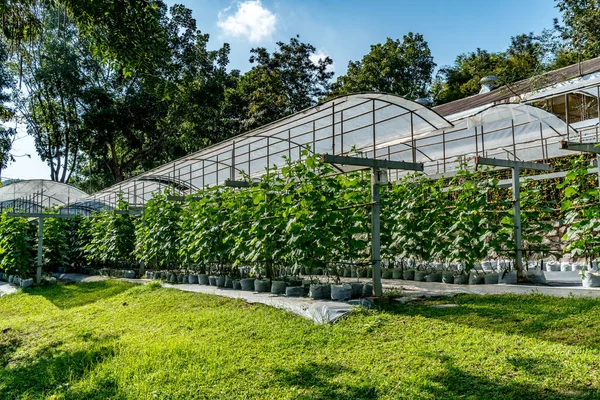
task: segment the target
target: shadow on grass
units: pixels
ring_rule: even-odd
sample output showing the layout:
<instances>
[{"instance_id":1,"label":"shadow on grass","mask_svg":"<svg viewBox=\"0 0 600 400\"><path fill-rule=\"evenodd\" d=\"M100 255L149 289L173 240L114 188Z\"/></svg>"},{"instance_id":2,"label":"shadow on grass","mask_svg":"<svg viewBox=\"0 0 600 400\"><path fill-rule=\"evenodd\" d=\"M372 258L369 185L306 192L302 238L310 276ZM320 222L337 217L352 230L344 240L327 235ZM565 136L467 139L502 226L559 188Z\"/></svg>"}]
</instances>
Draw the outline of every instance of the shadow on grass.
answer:
<instances>
[{"instance_id":1,"label":"shadow on grass","mask_svg":"<svg viewBox=\"0 0 600 400\"><path fill-rule=\"evenodd\" d=\"M292 388L305 394L299 395L296 399L374 399L378 397L375 388L366 384L342 384L336 379L339 375L346 374L357 374L359 373L339 365L324 363L311 362L305 365L297 366L289 369L285 368L277 368L272 371L273 377L273 385Z\"/></svg>"},{"instance_id":2,"label":"shadow on grass","mask_svg":"<svg viewBox=\"0 0 600 400\"><path fill-rule=\"evenodd\" d=\"M101 340L98 344L92 344L84 350L70 351L57 351L50 347L29 357L13 359L10 365L1 365L0 370L0 399L43 398L50 397L54 394L68 394L67 398L118 398L117 385L105 385L95 384L92 395L69 390L71 385L81 379L97 365L114 356L114 349L111 345L103 344Z\"/></svg>"},{"instance_id":3,"label":"shadow on grass","mask_svg":"<svg viewBox=\"0 0 600 400\"><path fill-rule=\"evenodd\" d=\"M466 372L457 367L452 357L442 354L422 354L426 357L436 358L442 363L444 370L436 375L430 376L420 389L423 392L431 394L435 399L454 399L458 398L481 399L525 399L529 400L542 399L598 399L598 391L585 387L570 387L561 392L541 386L536 386L523 383L492 380ZM513 357L512 362L520 366L529 365L531 360L525 358ZM549 360L541 359L535 359L539 363L544 364Z\"/></svg>"},{"instance_id":4,"label":"shadow on grass","mask_svg":"<svg viewBox=\"0 0 600 400\"><path fill-rule=\"evenodd\" d=\"M419 316L460 324L471 328L488 330L499 333L520 335L565 344L600 349L600 337L596 334L600 326L600 303L594 299L560 298L538 295L490 295L484 296L460 295L443 301L447 303L456 303L458 307L437 308L428 303L403 304L387 303L380 304L383 311L398 315Z\"/></svg>"},{"instance_id":5,"label":"shadow on grass","mask_svg":"<svg viewBox=\"0 0 600 400\"><path fill-rule=\"evenodd\" d=\"M29 294L42 296L61 309L67 309L91 304L98 301L105 300L131 289L134 285L129 283L112 280L86 283L68 283L36 288L28 292Z\"/></svg>"}]
</instances>

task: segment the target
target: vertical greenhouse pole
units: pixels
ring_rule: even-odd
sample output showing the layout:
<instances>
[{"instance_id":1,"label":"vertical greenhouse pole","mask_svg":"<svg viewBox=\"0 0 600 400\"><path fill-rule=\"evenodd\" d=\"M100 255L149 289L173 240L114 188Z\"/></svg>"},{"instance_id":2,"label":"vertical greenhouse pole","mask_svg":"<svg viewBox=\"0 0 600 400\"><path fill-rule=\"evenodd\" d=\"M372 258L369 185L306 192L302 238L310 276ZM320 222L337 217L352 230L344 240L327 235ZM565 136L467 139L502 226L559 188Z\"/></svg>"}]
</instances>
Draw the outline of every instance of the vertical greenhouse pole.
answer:
<instances>
[{"instance_id":1,"label":"vertical greenhouse pole","mask_svg":"<svg viewBox=\"0 0 600 400\"><path fill-rule=\"evenodd\" d=\"M371 208L371 261L373 268L373 283L374 295L379 297L383 294L381 281L380 238L380 199L381 169L385 168L389 169L418 171L422 172L424 167L422 163L414 163L399 161L379 160L372 158L367 158L340 156L325 154L321 158L326 163L335 164L357 166L371 169L371 197L372 201Z\"/></svg>"},{"instance_id":2,"label":"vertical greenhouse pole","mask_svg":"<svg viewBox=\"0 0 600 400\"><path fill-rule=\"evenodd\" d=\"M42 260L43 248L43 218L41 215L38 219L38 239L37 258L36 279L36 283L41 284L42 267L43 259Z\"/></svg>"},{"instance_id":3,"label":"vertical greenhouse pole","mask_svg":"<svg viewBox=\"0 0 600 400\"><path fill-rule=\"evenodd\" d=\"M529 169L541 171L548 171L552 167L548 164L507 160L502 160L493 158L475 157L475 165L484 165L508 168L512 169L513 213L513 223L515 250L515 261L518 277L522 278L523 269L522 254L523 250L522 241L522 233L520 209L520 184L519 175L521 169Z\"/></svg>"},{"instance_id":4,"label":"vertical greenhouse pole","mask_svg":"<svg viewBox=\"0 0 600 400\"><path fill-rule=\"evenodd\" d=\"M371 240L371 247L373 270L372 276L374 292L375 296L382 296L381 269L381 263L380 222L380 169L375 167L371 168L371 196L372 204L371 221L372 225Z\"/></svg>"}]
</instances>

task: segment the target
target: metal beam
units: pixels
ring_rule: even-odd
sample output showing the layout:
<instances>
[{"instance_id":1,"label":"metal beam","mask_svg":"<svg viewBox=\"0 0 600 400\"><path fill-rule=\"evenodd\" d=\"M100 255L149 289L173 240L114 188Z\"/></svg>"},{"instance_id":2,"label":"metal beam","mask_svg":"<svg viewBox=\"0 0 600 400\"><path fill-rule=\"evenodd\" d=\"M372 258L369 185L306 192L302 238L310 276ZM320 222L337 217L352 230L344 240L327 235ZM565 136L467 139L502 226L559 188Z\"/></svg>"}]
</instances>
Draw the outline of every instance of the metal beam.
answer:
<instances>
[{"instance_id":1,"label":"metal beam","mask_svg":"<svg viewBox=\"0 0 600 400\"><path fill-rule=\"evenodd\" d=\"M493 158L475 157L475 163L478 165L484 165L500 167L508 168L531 169L533 170L548 171L552 169L551 165L542 163L530 162L517 161L509 160L504 160Z\"/></svg>"},{"instance_id":2,"label":"metal beam","mask_svg":"<svg viewBox=\"0 0 600 400\"><path fill-rule=\"evenodd\" d=\"M5 214L10 217L36 218L74 218L79 216L80 215L72 214L61 214L39 213L25 213L13 212L9 212Z\"/></svg>"},{"instance_id":3,"label":"metal beam","mask_svg":"<svg viewBox=\"0 0 600 400\"><path fill-rule=\"evenodd\" d=\"M565 150L575 151L580 152L585 152L597 154L600 154L600 143L580 143L565 141L561 141L561 148Z\"/></svg>"},{"instance_id":4,"label":"metal beam","mask_svg":"<svg viewBox=\"0 0 600 400\"><path fill-rule=\"evenodd\" d=\"M139 210L115 210L113 211L115 215L141 215L143 211Z\"/></svg>"},{"instance_id":5,"label":"metal beam","mask_svg":"<svg viewBox=\"0 0 600 400\"><path fill-rule=\"evenodd\" d=\"M167 198L168 201L179 201L181 202L186 201L197 201L201 199L201 197L190 197L184 196L168 195Z\"/></svg>"},{"instance_id":6,"label":"metal beam","mask_svg":"<svg viewBox=\"0 0 600 400\"><path fill-rule=\"evenodd\" d=\"M231 180L225 180L224 185L228 187L241 188L247 188L251 186L253 184L247 181Z\"/></svg>"},{"instance_id":7,"label":"metal beam","mask_svg":"<svg viewBox=\"0 0 600 400\"><path fill-rule=\"evenodd\" d=\"M394 169L418 171L422 172L424 168L423 163L416 163L400 161L380 160L379 159L332 155L324 154L321 159L326 163L358 166L368 168L377 168Z\"/></svg>"},{"instance_id":8,"label":"metal beam","mask_svg":"<svg viewBox=\"0 0 600 400\"><path fill-rule=\"evenodd\" d=\"M568 171L562 171L558 172L555 172L547 174L532 175L523 177L520 177L520 182L525 183L530 180L535 181L539 181L546 180L550 179L563 178L567 175ZM511 187L513 182L512 178L508 179L499 180L497 187ZM595 168L588 168L588 174L597 174L598 170ZM596 167L596 160L593 160L594 167Z\"/></svg>"}]
</instances>

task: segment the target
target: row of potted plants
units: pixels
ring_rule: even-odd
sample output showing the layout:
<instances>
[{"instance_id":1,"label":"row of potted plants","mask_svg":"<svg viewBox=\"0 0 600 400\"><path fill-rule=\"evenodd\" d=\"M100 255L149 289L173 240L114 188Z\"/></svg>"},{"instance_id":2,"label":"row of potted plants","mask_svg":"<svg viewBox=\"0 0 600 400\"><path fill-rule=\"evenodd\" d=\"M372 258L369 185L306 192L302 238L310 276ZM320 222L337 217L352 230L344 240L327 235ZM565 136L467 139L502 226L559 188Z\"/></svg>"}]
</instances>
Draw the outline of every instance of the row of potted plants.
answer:
<instances>
[{"instance_id":1,"label":"row of potted plants","mask_svg":"<svg viewBox=\"0 0 600 400\"><path fill-rule=\"evenodd\" d=\"M173 284L196 284L227 289L249 291L259 293L270 293L276 295L284 295L288 297L302 297L306 295L313 299L348 300L352 298L368 297L372 295L372 284L357 282L336 284L326 283L321 283L317 280L312 279L302 279L298 277L280 277L275 280L251 277L243 278L236 278L226 275L216 275L185 271L148 271L144 274L146 279L161 280Z\"/></svg>"}]
</instances>

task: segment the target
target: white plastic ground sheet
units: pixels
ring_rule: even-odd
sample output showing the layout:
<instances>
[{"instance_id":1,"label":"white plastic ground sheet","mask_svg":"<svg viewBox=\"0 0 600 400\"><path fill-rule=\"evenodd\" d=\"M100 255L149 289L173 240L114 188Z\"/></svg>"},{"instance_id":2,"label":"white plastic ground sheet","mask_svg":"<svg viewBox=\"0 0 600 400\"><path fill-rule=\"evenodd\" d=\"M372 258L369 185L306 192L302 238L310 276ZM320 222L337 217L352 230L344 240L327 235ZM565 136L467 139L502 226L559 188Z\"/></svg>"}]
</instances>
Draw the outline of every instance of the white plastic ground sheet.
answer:
<instances>
[{"instance_id":1,"label":"white plastic ground sheet","mask_svg":"<svg viewBox=\"0 0 600 400\"><path fill-rule=\"evenodd\" d=\"M319 323L331 323L347 314L355 308L361 306L371 307L372 303L368 300L354 300L346 302L336 301L314 300L307 298L296 298L273 295L268 293L259 293L237 290L220 288L195 284L180 284L174 285L164 283L163 287L192 292L215 295L237 299L242 299L249 303L258 303L288 311Z\"/></svg>"}]
</instances>

